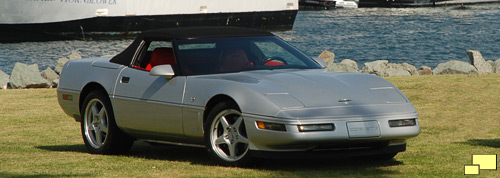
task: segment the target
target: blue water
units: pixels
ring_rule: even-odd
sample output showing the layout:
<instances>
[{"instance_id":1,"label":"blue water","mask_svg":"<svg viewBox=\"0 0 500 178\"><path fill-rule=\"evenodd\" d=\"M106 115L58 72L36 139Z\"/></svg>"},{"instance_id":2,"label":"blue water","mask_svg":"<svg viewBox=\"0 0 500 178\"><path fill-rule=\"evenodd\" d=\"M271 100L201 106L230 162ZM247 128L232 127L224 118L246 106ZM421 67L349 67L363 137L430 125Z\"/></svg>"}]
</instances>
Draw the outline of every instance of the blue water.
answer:
<instances>
[{"instance_id":1,"label":"blue water","mask_svg":"<svg viewBox=\"0 0 500 178\"><path fill-rule=\"evenodd\" d=\"M293 30L284 32L274 33L311 56L317 56L324 50L333 51L336 55L336 62L345 59L352 59L358 62L360 66L366 62L383 59L398 63L406 62L416 66L426 65L434 68L440 63L455 59L469 62L466 52L469 49L480 50L486 60L495 60L500 58L500 4L491 4L487 5L474 5L465 10L459 10L454 7L420 8L376 8L342 9L327 11L299 11ZM69 55L73 50L81 53L83 57L91 57L117 54L129 45L132 40L111 40L109 41L67 41L0 44L0 70L10 74L15 62L22 62L28 64L38 64L41 70L50 67L54 67L58 58Z\"/></svg>"},{"instance_id":2,"label":"blue water","mask_svg":"<svg viewBox=\"0 0 500 178\"><path fill-rule=\"evenodd\" d=\"M500 4L471 6L466 10L459 10L454 7L422 8L374 8L344 9L329 11L300 11L293 31L277 33L282 37L304 51L309 55L318 55L325 49L333 51L336 55L336 61L348 58L357 61L359 65L363 63L381 59L386 59L390 61L399 63L406 62L417 66L426 65L434 68L440 63L455 59L470 62L465 51L470 49L479 50L487 60L495 60L500 58Z\"/></svg>"}]
</instances>

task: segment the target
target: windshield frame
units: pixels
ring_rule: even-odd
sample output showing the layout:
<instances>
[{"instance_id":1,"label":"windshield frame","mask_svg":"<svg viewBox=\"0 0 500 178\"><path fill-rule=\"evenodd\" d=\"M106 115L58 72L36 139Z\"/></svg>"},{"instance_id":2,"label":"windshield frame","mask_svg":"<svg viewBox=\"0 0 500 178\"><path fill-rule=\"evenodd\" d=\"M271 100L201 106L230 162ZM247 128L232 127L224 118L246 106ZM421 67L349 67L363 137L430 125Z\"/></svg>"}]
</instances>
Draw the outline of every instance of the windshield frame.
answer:
<instances>
[{"instance_id":1,"label":"windshield frame","mask_svg":"<svg viewBox=\"0 0 500 178\"><path fill-rule=\"evenodd\" d=\"M234 73L246 71L261 70L301 69L322 69L316 61L285 41L276 36L251 36L249 37L224 37L210 38L192 39L174 40L172 41L178 63L182 74L187 76L194 75L204 75L224 73ZM303 64L299 65L294 65L282 63L286 65L276 65L273 66L261 64L267 59L260 59L266 56L259 46L255 44L258 42L271 42L277 46L282 50L295 58ZM252 65L243 69L234 71L220 71L216 70L224 51L230 48L241 48L247 56L248 60ZM207 64L196 63L191 58L204 58L197 61L205 62ZM197 72L193 72L193 65L200 65ZM200 44L200 48L196 49L196 44ZM206 45L209 43L215 43L215 45ZM209 68L214 68L214 70L209 70ZM216 62L207 62L211 60ZM190 44L189 48L185 47ZM201 61L205 59L206 61Z\"/></svg>"}]
</instances>

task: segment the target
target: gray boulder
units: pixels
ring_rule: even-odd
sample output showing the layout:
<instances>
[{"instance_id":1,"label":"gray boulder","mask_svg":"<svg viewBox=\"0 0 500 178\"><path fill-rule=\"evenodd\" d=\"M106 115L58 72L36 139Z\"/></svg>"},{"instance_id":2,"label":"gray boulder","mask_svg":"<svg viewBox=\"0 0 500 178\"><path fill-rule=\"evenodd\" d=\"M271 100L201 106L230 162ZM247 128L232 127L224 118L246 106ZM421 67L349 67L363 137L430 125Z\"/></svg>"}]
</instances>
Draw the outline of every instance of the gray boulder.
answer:
<instances>
[{"instance_id":1,"label":"gray boulder","mask_svg":"<svg viewBox=\"0 0 500 178\"><path fill-rule=\"evenodd\" d=\"M0 89L7 89L8 84L9 80L9 75L4 72L1 69L0 71Z\"/></svg>"},{"instance_id":2,"label":"gray boulder","mask_svg":"<svg viewBox=\"0 0 500 178\"><path fill-rule=\"evenodd\" d=\"M43 78L44 78L51 83L51 86L55 88L56 86L57 88L57 83L56 85L53 81L57 79L59 79L59 75L49 67L40 73Z\"/></svg>"},{"instance_id":3,"label":"gray boulder","mask_svg":"<svg viewBox=\"0 0 500 178\"><path fill-rule=\"evenodd\" d=\"M29 66L25 64L21 63L16 63L10 77L10 83L11 87L15 89L20 88L48 88L51 86L49 82L40 75L39 69L37 64L29 65Z\"/></svg>"},{"instance_id":4,"label":"gray boulder","mask_svg":"<svg viewBox=\"0 0 500 178\"><path fill-rule=\"evenodd\" d=\"M401 64L389 63L384 70L384 71L380 72L383 74L380 76L411 76L411 73Z\"/></svg>"},{"instance_id":5,"label":"gray boulder","mask_svg":"<svg viewBox=\"0 0 500 178\"><path fill-rule=\"evenodd\" d=\"M388 63L388 60L379 60L370 62L364 64L362 70L363 73L375 74L376 75L381 76L381 72L384 70Z\"/></svg>"},{"instance_id":6,"label":"gray boulder","mask_svg":"<svg viewBox=\"0 0 500 178\"><path fill-rule=\"evenodd\" d=\"M370 63L365 63L362 70L363 73L375 74L376 75L385 77L390 76L404 76L419 75L418 70L414 66L407 63L399 64L394 63L390 63L389 64L387 60L377 60L379 61L368 62Z\"/></svg>"},{"instance_id":7,"label":"gray boulder","mask_svg":"<svg viewBox=\"0 0 500 178\"><path fill-rule=\"evenodd\" d=\"M492 69L492 73L495 73L496 68L495 63L495 61L489 60L487 61L486 62L491 65Z\"/></svg>"},{"instance_id":8,"label":"gray boulder","mask_svg":"<svg viewBox=\"0 0 500 178\"><path fill-rule=\"evenodd\" d=\"M408 71L411 75L419 75L419 73L416 67L410 64L406 63L401 63L399 67L404 70Z\"/></svg>"},{"instance_id":9,"label":"gray boulder","mask_svg":"<svg viewBox=\"0 0 500 178\"><path fill-rule=\"evenodd\" d=\"M475 50L467 50L467 53L471 62L472 65L477 69L479 74L486 74L491 73L493 72L491 64L485 61L480 52Z\"/></svg>"},{"instance_id":10,"label":"gray boulder","mask_svg":"<svg viewBox=\"0 0 500 178\"><path fill-rule=\"evenodd\" d=\"M59 83L59 79L54 79L52 82L53 86L57 87Z\"/></svg>"},{"instance_id":11,"label":"gray boulder","mask_svg":"<svg viewBox=\"0 0 500 178\"><path fill-rule=\"evenodd\" d=\"M83 57L79 54L79 52L74 51L67 57L63 57L58 59L57 64L55 68L55 72L58 74L60 74L61 73L65 63L69 61L69 60L80 59Z\"/></svg>"},{"instance_id":12,"label":"gray boulder","mask_svg":"<svg viewBox=\"0 0 500 178\"><path fill-rule=\"evenodd\" d=\"M346 64L344 65L348 66L348 71L351 72L359 72L359 67L357 62L353 60L349 59L345 59L341 61L341 64Z\"/></svg>"},{"instance_id":13,"label":"gray boulder","mask_svg":"<svg viewBox=\"0 0 500 178\"><path fill-rule=\"evenodd\" d=\"M433 73L436 75L449 74L477 74L478 72L476 68L470 64L465 62L456 60L451 60L453 61L447 61L449 62L439 64L433 71Z\"/></svg>"},{"instance_id":14,"label":"gray boulder","mask_svg":"<svg viewBox=\"0 0 500 178\"><path fill-rule=\"evenodd\" d=\"M335 58L335 54L332 52L325 50L318 56L318 57L322 59L328 64L333 63Z\"/></svg>"},{"instance_id":15,"label":"gray boulder","mask_svg":"<svg viewBox=\"0 0 500 178\"><path fill-rule=\"evenodd\" d=\"M77 51L72 51L72 53L67 57L69 60L80 59L82 58L81 54Z\"/></svg>"},{"instance_id":16,"label":"gray boulder","mask_svg":"<svg viewBox=\"0 0 500 178\"><path fill-rule=\"evenodd\" d=\"M327 68L329 71L340 72L358 72L358 66L357 62L350 59L345 59L338 63L334 63L332 62L328 64Z\"/></svg>"},{"instance_id":17,"label":"gray boulder","mask_svg":"<svg viewBox=\"0 0 500 178\"><path fill-rule=\"evenodd\" d=\"M55 72L58 72L56 73L61 74L63 68L65 64L65 63L69 61L69 58L63 57L64 58L60 58L57 60L57 64L55 68Z\"/></svg>"},{"instance_id":18,"label":"gray boulder","mask_svg":"<svg viewBox=\"0 0 500 178\"><path fill-rule=\"evenodd\" d=\"M433 75L433 72L431 68L427 66L421 66L418 70L419 75Z\"/></svg>"},{"instance_id":19,"label":"gray boulder","mask_svg":"<svg viewBox=\"0 0 500 178\"><path fill-rule=\"evenodd\" d=\"M491 64L489 65L492 65L492 73L500 73L500 59L495 60L497 61L487 61Z\"/></svg>"}]
</instances>

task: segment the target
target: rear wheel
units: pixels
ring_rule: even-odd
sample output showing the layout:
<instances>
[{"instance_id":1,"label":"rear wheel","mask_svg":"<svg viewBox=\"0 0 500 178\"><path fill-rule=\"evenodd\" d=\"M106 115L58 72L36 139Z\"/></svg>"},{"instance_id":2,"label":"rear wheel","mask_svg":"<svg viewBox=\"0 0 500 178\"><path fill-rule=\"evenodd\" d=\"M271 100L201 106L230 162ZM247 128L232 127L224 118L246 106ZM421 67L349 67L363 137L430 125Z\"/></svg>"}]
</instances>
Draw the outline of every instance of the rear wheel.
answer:
<instances>
[{"instance_id":1,"label":"rear wheel","mask_svg":"<svg viewBox=\"0 0 500 178\"><path fill-rule=\"evenodd\" d=\"M97 154L123 154L128 152L132 145L134 140L119 129L116 125L113 113L109 99L106 95L101 92L95 91L87 95L84 101L81 113L82 116L81 129L84 142L90 153Z\"/></svg>"},{"instance_id":2,"label":"rear wheel","mask_svg":"<svg viewBox=\"0 0 500 178\"><path fill-rule=\"evenodd\" d=\"M222 102L215 106L210 113L204 127L205 131L205 135L206 147L210 156L219 164L229 166L242 166L248 164L251 160L251 159L248 153L249 149L249 142L246 131L243 117L241 113L234 104L227 102Z\"/></svg>"}]
</instances>

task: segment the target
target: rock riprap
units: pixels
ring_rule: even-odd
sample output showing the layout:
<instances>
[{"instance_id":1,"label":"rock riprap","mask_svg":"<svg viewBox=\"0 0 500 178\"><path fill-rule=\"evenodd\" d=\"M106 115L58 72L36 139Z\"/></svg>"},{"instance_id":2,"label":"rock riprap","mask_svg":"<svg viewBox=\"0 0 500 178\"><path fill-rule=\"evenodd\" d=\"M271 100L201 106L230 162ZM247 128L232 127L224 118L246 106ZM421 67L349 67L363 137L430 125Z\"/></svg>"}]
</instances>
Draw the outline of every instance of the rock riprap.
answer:
<instances>
[{"instance_id":1,"label":"rock riprap","mask_svg":"<svg viewBox=\"0 0 500 178\"><path fill-rule=\"evenodd\" d=\"M28 65L21 63L15 63L14 68L10 77L10 83L11 87L15 89L24 88L50 88L51 84L45 79L40 75L39 69L37 64L29 65Z\"/></svg>"},{"instance_id":2,"label":"rock riprap","mask_svg":"<svg viewBox=\"0 0 500 178\"><path fill-rule=\"evenodd\" d=\"M40 73L42 77L46 79L46 80L50 82L52 87L57 87L57 84L58 82L55 83L54 81L59 79L59 75L54 71L50 68L48 68L46 69Z\"/></svg>"},{"instance_id":3,"label":"rock riprap","mask_svg":"<svg viewBox=\"0 0 500 178\"><path fill-rule=\"evenodd\" d=\"M9 80L9 75L4 72L1 69L0 72L0 89L7 89Z\"/></svg>"},{"instance_id":4,"label":"rock riprap","mask_svg":"<svg viewBox=\"0 0 500 178\"><path fill-rule=\"evenodd\" d=\"M478 72L476 68L472 65L468 63L461 61L455 60L451 60L453 61L447 61L449 62L439 64L433 71L434 75L451 74L477 74Z\"/></svg>"},{"instance_id":5,"label":"rock riprap","mask_svg":"<svg viewBox=\"0 0 500 178\"><path fill-rule=\"evenodd\" d=\"M472 65L476 68L478 73L481 74L486 74L491 73L493 72L491 64L485 61L485 60L480 52L475 50L467 50L467 53L471 62Z\"/></svg>"}]
</instances>

